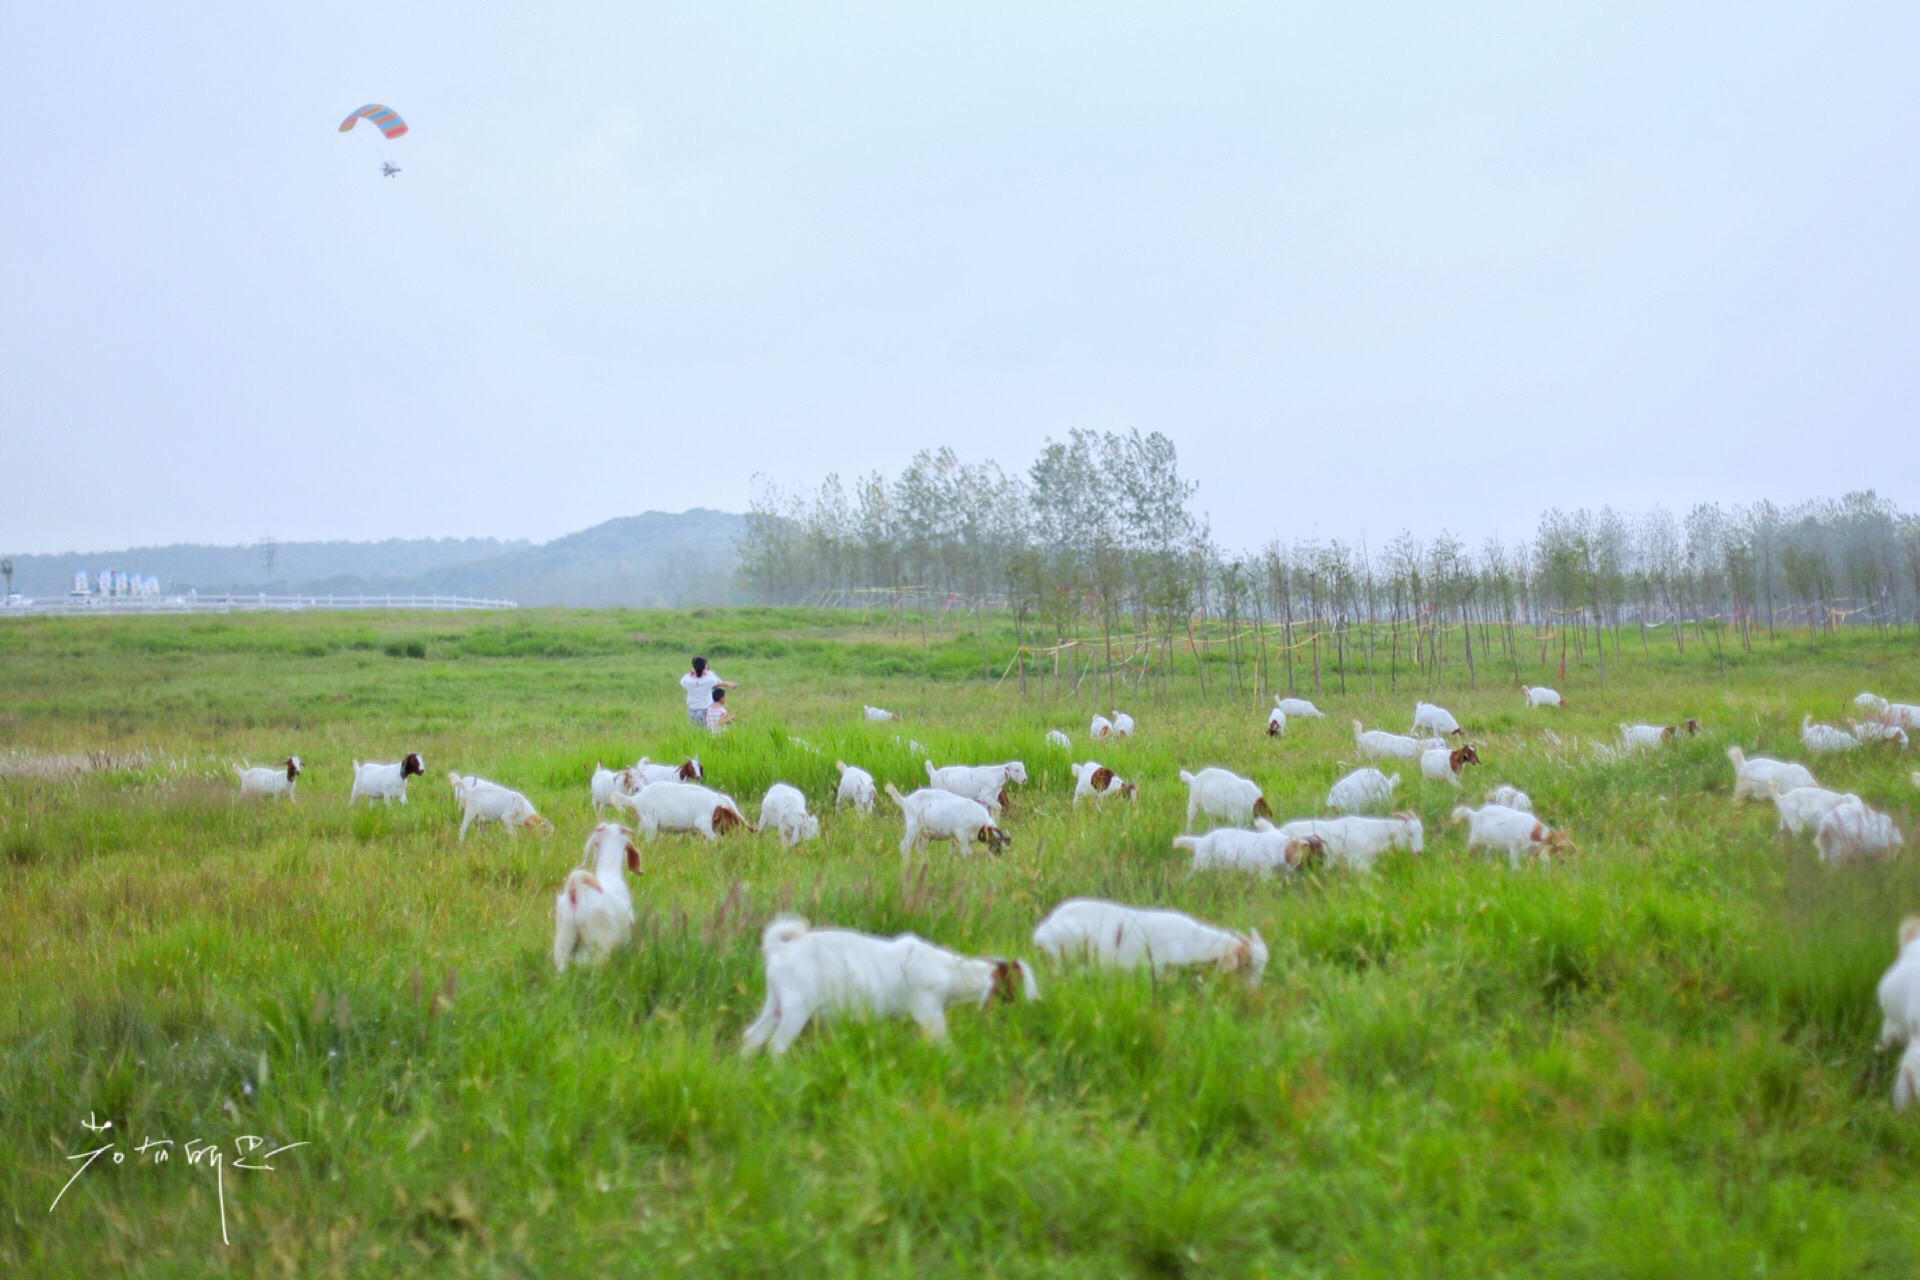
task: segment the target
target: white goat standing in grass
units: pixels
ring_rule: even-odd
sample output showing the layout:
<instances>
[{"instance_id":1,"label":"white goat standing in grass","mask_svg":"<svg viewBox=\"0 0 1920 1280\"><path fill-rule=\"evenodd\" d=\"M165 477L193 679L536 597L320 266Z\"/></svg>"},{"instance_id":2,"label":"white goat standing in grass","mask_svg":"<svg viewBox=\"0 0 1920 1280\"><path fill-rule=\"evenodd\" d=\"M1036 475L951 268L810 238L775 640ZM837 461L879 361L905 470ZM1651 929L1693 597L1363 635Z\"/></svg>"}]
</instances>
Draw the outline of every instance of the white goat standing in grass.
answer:
<instances>
[{"instance_id":1,"label":"white goat standing in grass","mask_svg":"<svg viewBox=\"0 0 1920 1280\"><path fill-rule=\"evenodd\" d=\"M1463 732L1454 716L1443 707L1423 701L1417 701L1414 710L1412 726L1415 731L1423 729L1437 735L1459 735Z\"/></svg>"},{"instance_id":2,"label":"white goat standing in grass","mask_svg":"<svg viewBox=\"0 0 1920 1280\"><path fill-rule=\"evenodd\" d=\"M773 1054L782 1054L816 1014L835 1011L873 1017L911 1016L929 1039L946 1036L945 1009L960 1002L984 1007L992 997L1038 999L1039 991L1030 966L1019 960L965 957L908 932L887 938L846 930L812 928L804 918L784 914L772 921L762 935L767 997L761 1013L743 1034L743 1050L749 1056L765 1045Z\"/></svg>"},{"instance_id":3,"label":"white goat standing in grass","mask_svg":"<svg viewBox=\"0 0 1920 1280\"><path fill-rule=\"evenodd\" d=\"M291 755L283 761L271 766L235 766L242 796L255 795L271 797L284 796L291 802L295 797L295 783L302 770L300 759L297 755Z\"/></svg>"},{"instance_id":4,"label":"white goat standing in grass","mask_svg":"<svg viewBox=\"0 0 1920 1280\"><path fill-rule=\"evenodd\" d=\"M1822 862L1835 865L1866 859L1890 857L1904 844L1904 837L1890 817L1869 807L1855 798L1832 809L1820 822L1815 835L1815 844Z\"/></svg>"},{"instance_id":5,"label":"white goat standing in grass","mask_svg":"<svg viewBox=\"0 0 1920 1280\"><path fill-rule=\"evenodd\" d=\"M450 774L463 814L459 837L463 843L470 825L476 821L499 823L511 838L523 826L550 833L554 825L539 814L530 800L521 793L483 779Z\"/></svg>"},{"instance_id":6,"label":"white goat standing in grass","mask_svg":"<svg viewBox=\"0 0 1920 1280\"><path fill-rule=\"evenodd\" d=\"M1860 803L1859 797L1850 793L1841 793L1818 787L1799 787L1783 790L1775 778L1768 783L1768 793L1776 805L1779 817L1778 831L1796 834L1817 831L1824 818L1837 807L1849 803Z\"/></svg>"},{"instance_id":7,"label":"white goat standing in grass","mask_svg":"<svg viewBox=\"0 0 1920 1280\"><path fill-rule=\"evenodd\" d=\"M1857 749L1862 743L1853 734L1833 726L1813 722L1811 714L1803 716L1801 736L1803 744L1809 752L1816 754L1832 754Z\"/></svg>"},{"instance_id":8,"label":"white goat standing in grass","mask_svg":"<svg viewBox=\"0 0 1920 1280\"><path fill-rule=\"evenodd\" d=\"M1204 813L1210 818L1229 824L1246 824L1256 817L1272 818L1272 812L1257 784L1226 769L1211 767L1193 773L1181 770L1178 778L1189 787L1189 803L1187 809L1187 826L1191 828L1198 814Z\"/></svg>"},{"instance_id":9,"label":"white goat standing in grass","mask_svg":"<svg viewBox=\"0 0 1920 1280\"><path fill-rule=\"evenodd\" d=\"M1487 791L1483 803L1499 805L1530 813L1534 807L1528 793L1510 785L1502 784Z\"/></svg>"},{"instance_id":10,"label":"white goat standing in grass","mask_svg":"<svg viewBox=\"0 0 1920 1280\"><path fill-rule=\"evenodd\" d=\"M1324 718L1324 714L1311 701L1298 698L1275 698L1275 707L1289 717L1314 718Z\"/></svg>"},{"instance_id":11,"label":"white goat standing in grass","mask_svg":"<svg viewBox=\"0 0 1920 1280\"><path fill-rule=\"evenodd\" d=\"M1883 1024L1877 1047L1883 1050L1905 1043L1906 1047L1897 1068L1892 1098L1895 1111L1904 1111L1920 1093L1920 947L1914 944L1920 937L1920 916L1909 915L1901 923L1897 932L1898 955L1877 986L1877 996L1883 1015Z\"/></svg>"},{"instance_id":12,"label":"white goat standing in grass","mask_svg":"<svg viewBox=\"0 0 1920 1280\"><path fill-rule=\"evenodd\" d=\"M861 813L872 814L877 796L875 780L867 770L836 760L836 767L841 776L836 796L836 806L843 807L850 805Z\"/></svg>"},{"instance_id":13,"label":"white goat standing in grass","mask_svg":"<svg viewBox=\"0 0 1920 1280\"><path fill-rule=\"evenodd\" d=\"M1352 771L1334 784L1328 794L1326 802L1329 808L1345 813L1358 813L1369 809L1390 807L1399 781L1398 775L1389 776L1376 768L1364 767Z\"/></svg>"},{"instance_id":14,"label":"white goat standing in grass","mask_svg":"<svg viewBox=\"0 0 1920 1280\"><path fill-rule=\"evenodd\" d=\"M1465 806L1456 807L1452 812L1452 821L1469 823L1467 848L1488 847L1506 852L1511 868L1518 868L1523 856L1530 854L1545 862L1553 851L1572 852L1573 848L1570 838L1540 822L1532 813L1496 805L1487 805L1476 811Z\"/></svg>"},{"instance_id":15,"label":"white goat standing in grass","mask_svg":"<svg viewBox=\"0 0 1920 1280\"><path fill-rule=\"evenodd\" d=\"M974 841L985 843L991 853L998 854L1013 841L996 825L985 807L974 800L935 788L923 788L904 796L890 781L885 787L886 792L902 810L905 828L899 851L904 859L924 849L929 840L950 839L958 853L964 856L970 853L968 843Z\"/></svg>"},{"instance_id":16,"label":"white goat standing in grass","mask_svg":"<svg viewBox=\"0 0 1920 1280\"><path fill-rule=\"evenodd\" d=\"M1243 933L1208 924L1170 909L1134 907L1099 899L1073 898L1059 904L1033 932L1034 945L1058 963L1081 957L1109 968L1131 969L1148 964L1157 974L1171 967L1205 965L1243 974L1250 985L1258 985L1268 960L1268 949L1256 929Z\"/></svg>"},{"instance_id":17,"label":"white goat standing in grass","mask_svg":"<svg viewBox=\"0 0 1920 1280\"><path fill-rule=\"evenodd\" d=\"M1138 790L1136 785L1121 778L1111 769L1092 760L1082 763L1070 763L1070 769L1076 781L1073 803L1077 806L1082 800L1090 797L1098 801L1113 795L1118 795L1137 802Z\"/></svg>"},{"instance_id":18,"label":"white goat standing in grass","mask_svg":"<svg viewBox=\"0 0 1920 1280\"><path fill-rule=\"evenodd\" d=\"M570 962L603 964L612 951L629 943L634 923L631 895L625 880L625 873L641 874L640 854L625 827L610 823L599 824L586 842L582 867L570 872L555 904L556 927L553 957L557 969L564 972Z\"/></svg>"},{"instance_id":19,"label":"white goat standing in grass","mask_svg":"<svg viewBox=\"0 0 1920 1280\"><path fill-rule=\"evenodd\" d=\"M1554 689L1543 687L1522 685L1522 691L1530 707L1551 707L1560 708L1566 705L1561 695Z\"/></svg>"},{"instance_id":20,"label":"white goat standing in grass","mask_svg":"<svg viewBox=\"0 0 1920 1280\"><path fill-rule=\"evenodd\" d=\"M760 816L760 828L776 830L785 847L792 847L804 841L816 838L819 830L819 819L807 812L805 794L788 783L772 783L763 800Z\"/></svg>"},{"instance_id":21,"label":"white goat standing in grass","mask_svg":"<svg viewBox=\"0 0 1920 1280\"><path fill-rule=\"evenodd\" d=\"M418 753L407 753L400 762L387 763L352 761L354 776L348 803L362 797L384 801L396 799L403 805L407 804L407 779L412 776L422 776L424 771L423 757Z\"/></svg>"},{"instance_id":22,"label":"white goat standing in grass","mask_svg":"<svg viewBox=\"0 0 1920 1280\"><path fill-rule=\"evenodd\" d=\"M1727 755L1736 772L1733 800L1769 798L1771 785L1777 781L1780 790L1785 791L1800 787L1814 787L1818 785L1810 771L1806 767L1795 762L1785 762L1767 757L1748 758L1740 746L1728 747Z\"/></svg>"}]
</instances>

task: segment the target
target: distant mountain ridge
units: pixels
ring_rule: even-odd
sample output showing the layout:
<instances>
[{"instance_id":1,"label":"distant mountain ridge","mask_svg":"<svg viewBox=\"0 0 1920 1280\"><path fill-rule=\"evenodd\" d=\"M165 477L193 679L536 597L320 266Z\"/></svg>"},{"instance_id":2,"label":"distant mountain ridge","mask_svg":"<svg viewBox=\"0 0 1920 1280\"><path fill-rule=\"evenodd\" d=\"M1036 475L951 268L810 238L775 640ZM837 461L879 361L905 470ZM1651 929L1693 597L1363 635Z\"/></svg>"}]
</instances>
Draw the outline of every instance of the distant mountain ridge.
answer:
<instances>
[{"instance_id":1,"label":"distant mountain ridge","mask_svg":"<svg viewBox=\"0 0 1920 1280\"><path fill-rule=\"evenodd\" d=\"M78 571L122 570L157 577L165 594L239 592L334 594L442 593L513 599L524 605L635 606L737 603L735 543L745 528L745 516L696 507L683 513L650 512L614 519L542 544L494 539L392 539L376 542L288 542L275 545L271 575L266 571L263 547L180 544L113 551L14 556L14 590L40 599L65 595Z\"/></svg>"}]
</instances>

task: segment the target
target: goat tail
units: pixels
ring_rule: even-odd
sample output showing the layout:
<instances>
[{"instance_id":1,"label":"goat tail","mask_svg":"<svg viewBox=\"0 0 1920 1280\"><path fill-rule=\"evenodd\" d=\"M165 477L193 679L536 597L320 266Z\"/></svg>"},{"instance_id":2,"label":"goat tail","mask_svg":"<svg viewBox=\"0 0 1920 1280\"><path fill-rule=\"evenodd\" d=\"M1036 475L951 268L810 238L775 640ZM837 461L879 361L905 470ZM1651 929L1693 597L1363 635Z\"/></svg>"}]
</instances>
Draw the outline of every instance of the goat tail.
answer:
<instances>
[{"instance_id":1,"label":"goat tail","mask_svg":"<svg viewBox=\"0 0 1920 1280\"><path fill-rule=\"evenodd\" d=\"M1472 809L1464 805L1455 807L1452 811L1450 816L1453 823L1470 822L1474 814Z\"/></svg>"},{"instance_id":2,"label":"goat tail","mask_svg":"<svg viewBox=\"0 0 1920 1280\"><path fill-rule=\"evenodd\" d=\"M1189 835L1179 835L1172 838L1173 847L1190 851L1197 851L1199 845L1200 837Z\"/></svg>"},{"instance_id":3,"label":"goat tail","mask_svg":"<svg viewBox=\"0 0 1920 1280\"><path fill-rule=\"evenodd\" d=\"M569 905L578 908L580 892L585 887L597 892L603 891L602 887L594 874L586 869L576 869L568 875L563 891Z\"/></svg>"},{"instance_id":4,"label":"goat tail","mask_svg":"<svg viewBox=\"0 0 1920 1280\"><path fill-rule=\"evenodd\" d=\"M763 932L762 946L763 954L770 955L778 949L798 941L808 933L810 928L809 922L803 917L791 914L782 914L775 917Z\"/></svg>"},{"instance_id":5,"label":"goat tail","mask_svg":"<svg viewBox=\"0 0 1920 1280\"><path fill-rule=\"evenodd\" d=\"M1184 770L1180 770L1178 775L1181 782L1191 785L1195 779L1193 774Z\"/></svg>"},{"instance_id":6,"label":"goat tail","mask_svg":"<svg viewBox=\"0 0 1920 1280\"><path fill-rule=\"evenodd\" d=\"M835 765L836 769L841 775L845 775L849 767L844 761L836 760Z\"/></svg>"},{"instance_id":7,"label":"goat tail","mask_svg":"<svg viewBox=\"0 0 1920 1280\"><path fill-rule=\"evenodd\" d=\"M885 784L885 792L899 805L904 809L904 796L893 783L890 781Z\"/></svg>"},{"instance_id":8,"label":"goat tail","mask_svg":"<svg viewBox=\"0 0 1920 1280\"><path fill-rule=\"evenodd\" d=\"M1746 756L1744 750L1737 746L1732 746L1727 749L1727 756L1737 770L1746 764Z\"/></svg>"}]
</instances>

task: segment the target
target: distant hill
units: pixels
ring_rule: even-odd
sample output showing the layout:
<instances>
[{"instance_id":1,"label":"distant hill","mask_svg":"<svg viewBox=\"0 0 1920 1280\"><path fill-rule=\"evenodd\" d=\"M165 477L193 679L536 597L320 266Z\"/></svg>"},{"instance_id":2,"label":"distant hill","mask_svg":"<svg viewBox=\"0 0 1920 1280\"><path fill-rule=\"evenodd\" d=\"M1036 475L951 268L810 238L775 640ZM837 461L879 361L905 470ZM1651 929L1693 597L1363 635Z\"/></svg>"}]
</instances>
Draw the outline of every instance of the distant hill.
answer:
<instances>
[{"instance_id":1,"label":"distant hill","mask_svg":"<svg viewBox=\"0 0 1920 1280\"><path fill-rule=\"evenodd\" d=\"M745 516L698 508L679 514L652 512L615 519L543 544L493 539L433 539L277 544L270 581L258 546L219 547L188 544L98 552L14 556L14 590L44 599L66 594L76 571L122 570L156 576L166 591L350 594L438 593L510 598L524 604L669 606L736 602L734 545L745 526Z\"/></svg>"}]
</instances>

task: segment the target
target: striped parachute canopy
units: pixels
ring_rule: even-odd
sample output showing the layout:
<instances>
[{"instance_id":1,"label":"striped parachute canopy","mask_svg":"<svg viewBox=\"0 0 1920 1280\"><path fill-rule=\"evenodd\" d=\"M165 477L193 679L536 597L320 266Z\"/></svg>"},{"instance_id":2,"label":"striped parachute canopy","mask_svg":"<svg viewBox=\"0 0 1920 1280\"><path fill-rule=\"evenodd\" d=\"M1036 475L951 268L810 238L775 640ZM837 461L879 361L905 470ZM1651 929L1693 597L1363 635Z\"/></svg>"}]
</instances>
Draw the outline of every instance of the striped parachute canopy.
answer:
<instances>
[{"instance_id":1,"label":"striped parachute canopy","mask_svg":"<svg viewBox=\"0 0 1920 1280\"><path fill-rule=\"evenodd\" d=\"M339 127L339 131L344 132L352 129L358 120L364 117L380 129L384 136L389 140L398 138L408 132L408 126L393 109L379 104L369 104L360 108L348 116Z\"/></svg>"}]
</instances>

